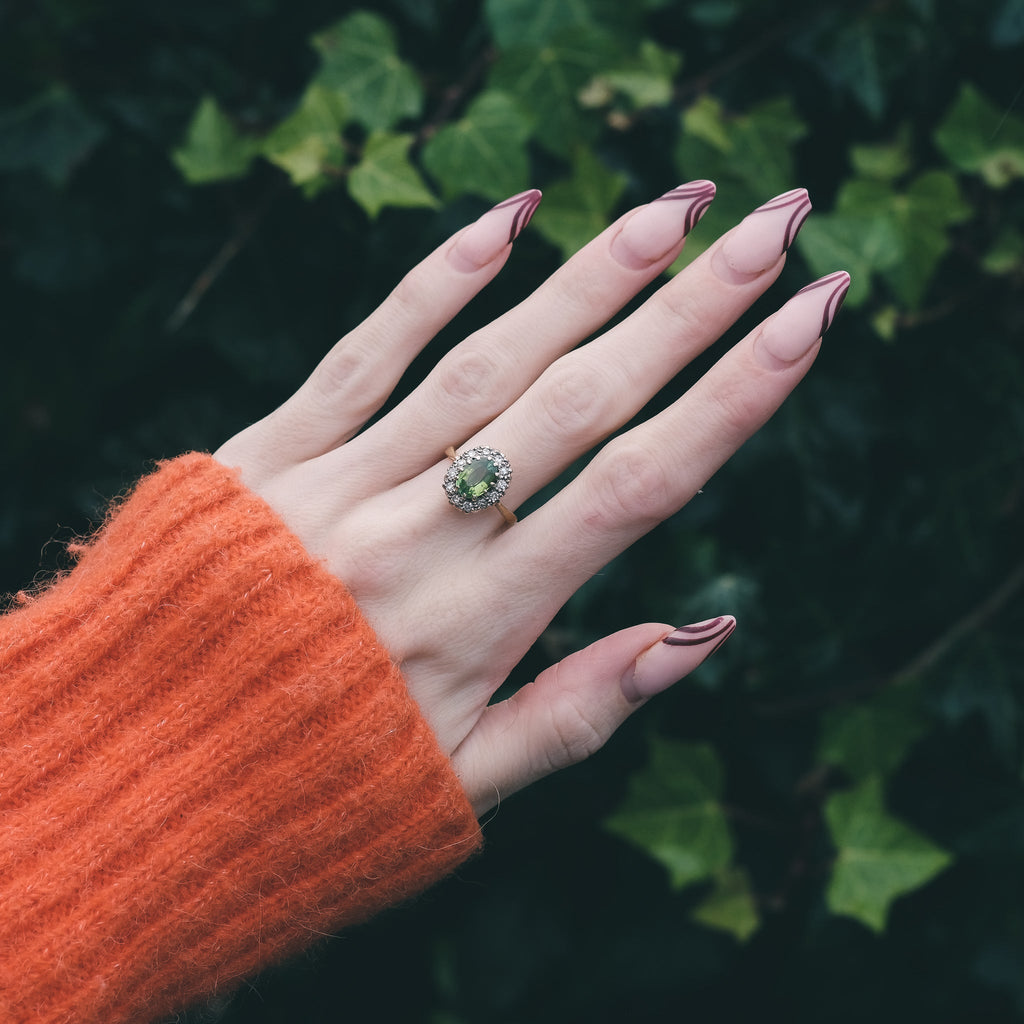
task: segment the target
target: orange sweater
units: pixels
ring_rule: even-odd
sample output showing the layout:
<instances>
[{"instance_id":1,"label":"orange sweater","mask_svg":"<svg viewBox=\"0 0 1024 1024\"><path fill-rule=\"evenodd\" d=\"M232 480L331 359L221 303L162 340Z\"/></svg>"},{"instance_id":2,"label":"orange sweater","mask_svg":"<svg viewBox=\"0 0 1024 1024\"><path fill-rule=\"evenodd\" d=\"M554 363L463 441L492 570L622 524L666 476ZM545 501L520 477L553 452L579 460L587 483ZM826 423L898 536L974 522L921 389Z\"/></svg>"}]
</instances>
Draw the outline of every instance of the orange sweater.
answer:
<instances>
[{"instance_id":1,"label":"orange sweater","mask_svg":"<svg viewBox=\"0 0 1024 1024\"><path fill-rule=\"evenodd\" d=\"M0 620L0 1021L7 1023L149 1021L234 985L249 974L428 886L478 848L479 831L464 793L393 664L341 584L313 561L270 508L209 456L189 455L167 463L140 484L81 553L74 571Z\"/></svg>"}]
</instances>

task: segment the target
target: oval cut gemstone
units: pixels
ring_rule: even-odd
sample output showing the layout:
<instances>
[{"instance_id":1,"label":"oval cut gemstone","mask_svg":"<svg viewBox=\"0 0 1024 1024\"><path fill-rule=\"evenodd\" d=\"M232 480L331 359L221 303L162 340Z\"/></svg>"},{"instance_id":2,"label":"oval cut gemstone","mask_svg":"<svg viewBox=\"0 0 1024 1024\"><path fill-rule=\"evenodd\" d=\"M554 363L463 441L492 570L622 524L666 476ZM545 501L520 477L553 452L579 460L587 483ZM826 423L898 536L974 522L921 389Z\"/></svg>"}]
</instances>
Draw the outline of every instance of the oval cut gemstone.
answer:
<instances>
[{"instance_id":1,"label":"oval cut gemstone","mask_svg":"<svg viewBox=\"0 0 1024 1024\"><path fill-rule=\"evenodd\" d=\"M458 475L455 482L458 494L465 499L471 501L476 501L485 496L496 484L498 477L498 467L490 458L483 457L472 460Z\"/></svg>"}]
</instances>

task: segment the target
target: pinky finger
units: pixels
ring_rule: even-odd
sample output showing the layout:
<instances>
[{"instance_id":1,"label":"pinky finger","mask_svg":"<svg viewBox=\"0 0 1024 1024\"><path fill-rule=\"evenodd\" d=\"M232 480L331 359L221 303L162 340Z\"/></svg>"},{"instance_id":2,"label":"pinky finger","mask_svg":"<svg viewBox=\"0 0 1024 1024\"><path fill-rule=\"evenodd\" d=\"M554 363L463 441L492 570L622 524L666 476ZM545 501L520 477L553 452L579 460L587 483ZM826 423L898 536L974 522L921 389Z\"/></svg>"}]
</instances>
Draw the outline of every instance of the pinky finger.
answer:
<instances>
[{"instance_id":1,"label":"pinky finger","mask_svg":"<svg viewBox=\"0 0 1024 1024\"><path fill-rule=\"evenodd\" d=\"M690 673L720 647L736 628L735 617L727 615L677 629L654 623L636 626L611 635L553 665L507 700L488 707L468 736L452 755L452 763L478 816L495 806L501 799L559 769L578 763L599 750L630 714L648 700Z\"/></svg>"}]
</instances>

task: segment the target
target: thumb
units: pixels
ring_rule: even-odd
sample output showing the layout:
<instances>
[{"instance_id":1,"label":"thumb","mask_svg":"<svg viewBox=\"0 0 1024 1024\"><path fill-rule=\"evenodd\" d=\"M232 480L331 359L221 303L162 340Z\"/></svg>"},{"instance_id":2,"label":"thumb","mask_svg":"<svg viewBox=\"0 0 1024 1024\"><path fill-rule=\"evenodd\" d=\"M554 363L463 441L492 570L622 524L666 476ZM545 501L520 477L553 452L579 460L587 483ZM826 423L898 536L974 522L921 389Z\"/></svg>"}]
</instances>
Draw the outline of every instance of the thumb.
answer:
<instances>
[{"instance_id":1,"label":"thumb","mask_svg":"<svg viewBox=\"0 0 1024 1024\"><path fill-rule=\"evenodd\" d=\"M729 637L737 625L734 616L726 615L676 629L656 622L635 626L603 638L552 666L505 701L487 707L475 726L452 755L452 761L478 817L510 794L555 771L581 761L600 749L624 720L646 700L664 690L696 668Z\"/></svg>"}]
</instances>

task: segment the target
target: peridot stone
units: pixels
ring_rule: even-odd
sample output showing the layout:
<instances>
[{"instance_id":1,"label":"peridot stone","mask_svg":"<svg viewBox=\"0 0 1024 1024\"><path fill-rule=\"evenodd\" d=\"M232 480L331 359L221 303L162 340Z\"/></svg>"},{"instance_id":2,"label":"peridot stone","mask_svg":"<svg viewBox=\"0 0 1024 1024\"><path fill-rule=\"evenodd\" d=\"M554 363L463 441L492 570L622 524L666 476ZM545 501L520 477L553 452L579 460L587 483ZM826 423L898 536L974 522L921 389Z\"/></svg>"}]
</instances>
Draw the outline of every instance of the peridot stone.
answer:
<instances>
[{"instance_id":1,"label":"peridot stone","mask_svg":"<svg viewBox=\"0 0 1024 1024\"><path fill-rule=\"evenodd\" d=\"M498 474L498 467L490 458L483 457L472 460L458 475L455 482L457 493L467 501L477 501L488 493L497 484Z\"/></svg>"}]
</instances>

